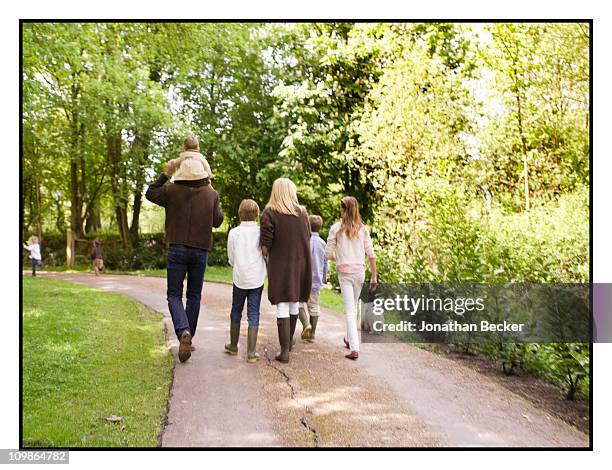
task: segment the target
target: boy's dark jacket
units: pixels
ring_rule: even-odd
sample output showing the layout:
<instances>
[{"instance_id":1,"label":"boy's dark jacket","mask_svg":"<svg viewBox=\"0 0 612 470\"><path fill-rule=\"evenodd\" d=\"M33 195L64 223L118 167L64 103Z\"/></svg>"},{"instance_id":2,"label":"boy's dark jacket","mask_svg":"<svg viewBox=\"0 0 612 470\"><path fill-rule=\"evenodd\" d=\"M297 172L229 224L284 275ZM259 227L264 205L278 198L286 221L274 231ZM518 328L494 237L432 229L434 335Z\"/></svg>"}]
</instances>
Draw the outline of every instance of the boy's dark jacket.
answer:
<instances>
[{"instance_id":1,"label":"boy's dark jacket","mask_svg":"<svg viewBox=\"0 0 612 470\"><path fill-rule=\"evenodd\" d=\"M97 259L102 259L103 255L102 248L100 243L94 243L94 245L91 251L90 256L92 260Z\"/></svg>"},{"instance_id":2,"label":"boy's dark jacket","mask_svg":"<svg viewBox=\"0 0 612 470\"><path fill-rule=\"evenodd\" d=\"M192 181L182 181L166 184L168 177L162 173L155 182L150 185L145 195L148 200L165 208L166 217L165 222L165 236L167 244L181 244L207 250L212 249L212 227L217 228L223 223L224 215L220 207L218 193L211 187L208 179Z\"/></svg>"}]
</instances>

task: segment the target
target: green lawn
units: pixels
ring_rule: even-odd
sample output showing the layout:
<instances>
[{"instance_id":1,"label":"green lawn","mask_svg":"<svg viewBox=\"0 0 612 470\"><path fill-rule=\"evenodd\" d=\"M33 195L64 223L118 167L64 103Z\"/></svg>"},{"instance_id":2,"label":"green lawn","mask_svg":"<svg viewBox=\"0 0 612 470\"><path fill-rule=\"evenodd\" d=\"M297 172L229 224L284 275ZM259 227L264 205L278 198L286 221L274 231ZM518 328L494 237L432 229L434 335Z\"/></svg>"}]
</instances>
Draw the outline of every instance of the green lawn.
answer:
<instances>
[{"instance_id":1,"label":"green lawn","mask_svg":"<svg viewBox=\"0 0 612 470\"><path fill-rule=\"evenodd\" d=\"M161 315L122 295L105 292L70 282L23 276L23 442L26 447L135 446L157 446L162 424L165 414L174 361L167 348ZM108 422L105 418L111 415L121 416L123 420L117 423Z\"/></svg>"},{"instance_id":2,"label":"green lawn","mask_svg":"<svg viewBox=\"0 0 612 470\"><path fill-rule=\"evenodd\" d=\"M219 282L232 284L232 270L231 266L209 266L206 267L205 278L206 281ZM343 304L341 295L338 291L331 289L322 289L320 296L320 306L331 309L339 312L343 312ZM108 274L124 274L162 277L166 277L166 269L152 269L150 270L116 271L108 270ZM86 271L91 268L85 266L75 266L74 272L81 272ZM65 268L50 268L50 270L65 271Z\"/></svg>"}]
</instances>

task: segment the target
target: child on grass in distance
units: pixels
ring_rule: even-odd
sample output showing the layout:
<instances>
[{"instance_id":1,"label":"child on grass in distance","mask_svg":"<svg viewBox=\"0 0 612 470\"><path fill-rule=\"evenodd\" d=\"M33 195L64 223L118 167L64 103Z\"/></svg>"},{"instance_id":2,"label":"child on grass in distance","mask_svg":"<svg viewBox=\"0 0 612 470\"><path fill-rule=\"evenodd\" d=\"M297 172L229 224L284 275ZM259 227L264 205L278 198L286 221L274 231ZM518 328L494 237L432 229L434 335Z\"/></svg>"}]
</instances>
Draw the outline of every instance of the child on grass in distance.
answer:
<instances>
[{"instance_id":1,"label":"child on grass in distance","mask_svg":"<svg viewBox=\"0 0 612 470\"><path fill-rule=\"evenodd\" d=\"M247 362L255 363L259 356L256 350L256 346L260 314L260 305L266 271L266 267L260 245L260 229L255 221L259 215L259 207L256 202L250 199L246 199L241 202L238 212L241 224L229 231L227 243L227 250L229 262L233 269L233 281L232 304L230 318L230 343L225 345L225 351L231 355L237 355L243 307L246 299L247 305L248 330L247 343Z\"/></svg>"},{"instance_id":2,"label":"child on grass in distance","mask_svg":"<svg viewBox=\"0 0 612 470\"><path fill-rule=\"evenodd\" d=\"M310 342L314 341L320 311L319 298L320 292L327 280L328 267L328 263L325 259L325 254L326 242L318 235L323 223L321 216L317 215L312 215L308 218L311 230L310 244L312 265L312 286L310 296L307 303L301 303L299 311L299 317L303 327L301 338Z\"/></svg>"},{"instance_id":3,"label":"child on grass in distance","mask_svg":"<svg viewBox=\"0 0 612 470\"><path fill-rule=\"evenodd\" d=\"M104 268L103 260L102 243L100 238L96 238L93 242L91 251L90 256L92 260L92 263L95 275L98 276L100 272L102 272Z\"/></svg>"},{"instance_id":4,"label":"child on grass in distance","mask_svg":"<svg viewBox=\"0 0 612 470\"><path fill-rule=\"evenodd\" d=\"M40 247L39 240L37 236L31 236L29 239L27 244L23 244L24 249L30 252L31 263L32 275L34 278L36 275L36 267L42 267L42 260Z\"/></svg>"}]
</instances>

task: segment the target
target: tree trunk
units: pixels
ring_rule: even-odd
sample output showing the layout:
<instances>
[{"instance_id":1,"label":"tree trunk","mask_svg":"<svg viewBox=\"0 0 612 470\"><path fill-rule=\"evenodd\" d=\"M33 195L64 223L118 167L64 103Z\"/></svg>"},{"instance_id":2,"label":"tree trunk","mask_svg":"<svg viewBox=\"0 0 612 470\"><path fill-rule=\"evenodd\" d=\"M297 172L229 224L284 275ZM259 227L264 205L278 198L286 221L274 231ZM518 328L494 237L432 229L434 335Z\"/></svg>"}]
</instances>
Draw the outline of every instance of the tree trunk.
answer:
<instances>
[{"instance_id":1,"label":"tree trunk","mask_svg":"<svg viewBox=\"0 0 612 470\"><path fill-rule=\"evenodd\" d=\"M524 172L524 182L525 204L525 211L529 211L530 207L529 184L527 154L525 150L523 154Z\"/></svg>"},{"instance_id":2,"label":"tree trunk","mask_svg":"<svg viewBox=\"0 0 612 470\"><path fill-rule=\"evenodd\" d=\"M143 185L140 181L136 186L133 195L134 198L133 205L132 219L130 227L130 234L132 242L135 243L138 241L139 235L139 221L140 213L142 205L142 199Z\"/></svg>"},{"instance_id":3,"label":"tree trunk","mask_svg":"<svg viewBox=\"0 0 612 470\"><path fill-rule=\"evenodd\" d=\"M527 159L528 155L527 149L527 145L523 130L523 126L522 105L519 90L518 72L516 68L514 69L515 81L515 97L517 104L517 123L523 156L524 170L523 176L524 180L525 211L528 212L530 209L529 185L528 172L528 163Z\"/></svg>"},{"instance_id":4,"label":"tree trunk","mask_svg":"<svg viewBox=\"0 0 612 470\"><path fill-rule=\"evenodd\" d=\"M74 265L75 255L75 236L74 232L70 229L67 230L66 247L66 264L68 269L72 269Z\"/></svg>"},{"instance_id":5,"label":"tree trunk","mask_svg":"<svg viewBox=\"0 0 612 470\"><path fill-rule=\"evenodd\" d=\"M89 233L97 231L101 229L101 221L100 206L99 201L96 200L91 206L86 215L85 229L86 233Z\"/></svg>"},{"instance_id":6,"label":"tree trunk","mask_svg":"<svg viewBox=\"0 0 612 470\"><path fill-rule=\"evenodd\" d=\"M40 183L37 177L34 180L34 194L35 216L35 221L37 235L40 241L42 241L43 224L42 221L41 198L41 192Z\"/></svg>"},{"instance_id":7,"label":"tree trunk","mask_svg":"<svg viewBox=\"0 0 612 470\"><path fill-rule=\"evenodd\" d=\"M151 140L150 132L145 132L135 131L135 138L130 151L130 159L135 166L135 187L133 193L132 219L130 227L130 235L132 243L135 244L138 242L139 234L139 219L142 206L142 199L146 175L146 158L149 148Z\"/></svg>"},{"instance_id":8,"label":"tree trunk","mask_svg":"<svg viewBox=\"0 0 612 470\"><path fill-rule=\"evenodd\" d=\"M65 216L63 211L62 202L58 199L55 200L56 212L56 219L55 226L58 232L62 233L66 230L65 221Z\"/></svg>"},{"instance_id":9,"label":"tree trunk","mask_svg":"<svg viewBox=\"0 0 612 470\"><path fill-rule=\"evenodd\" d=\"M113 200L118 231L123 247L127 247L130 243L129 234L129 229L127 219L127 202L122 190L122 184L124 180L123 175L123 170L121 166L121 135L118 133L107 136L107 156L111 170L111 176L110 183Z\"/></svg>"},{"instance_id":10,"label":"tree trunk","mask_svg":"<svg viewBox=\"0 0 612 470\"><path fill-rule=\"evenodd\" d=\"M81 155L80 148L79 113L73 108L70 118L71 122L71 135L70 150L71 154L70 171L71 214L70 221L71 229L73 234L78 237L83 237L82 202L82 195L81 191L82 187L79 183L78 172L78 165L79 163L78 156ZM77 81L78 79L76 75L73 77L72 96L72 106L75 107L77 102L80 90Z\"/></svg>"},{"instance_id":11,"label":"tree trunk","mask_svg":"<svg viewBox=\"0 0 612 470\"><path fill-rule=\"evenodd\" d=\"M74 159L70 164L70 188L71 196L70 219L70 226L72 231L77 237L81 237L83 235L81 215L81 199L79 194L78 173L78 164Z\"/></svg>"}]
</instances>

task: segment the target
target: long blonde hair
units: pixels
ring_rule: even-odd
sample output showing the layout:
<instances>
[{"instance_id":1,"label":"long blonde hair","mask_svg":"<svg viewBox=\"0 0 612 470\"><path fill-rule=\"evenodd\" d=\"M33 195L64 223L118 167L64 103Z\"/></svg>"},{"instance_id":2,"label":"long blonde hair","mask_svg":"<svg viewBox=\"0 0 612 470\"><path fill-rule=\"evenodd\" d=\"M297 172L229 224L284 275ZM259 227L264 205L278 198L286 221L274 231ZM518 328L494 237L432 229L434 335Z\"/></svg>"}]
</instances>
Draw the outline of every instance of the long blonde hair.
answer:
<instances>
[{"instance_id":1,"label":"long blonde hair","mask_svg":"<svg viewBox=\"0 0 612 470\"><path fill-rule=\"evenodd\" d=\"M37 244L39 244L39 240L37 236L33 235L28 240L28 245Z\"/></svg>"},{"instance_id":2,"label":"long blonde hair","mask_svg":"<svg viewBox=\"0 0 612 470\"><path fill-rule=\"evenodd\" d=\"M339 235L343 233L350 239L354 239L358 234L362 226L364 225L360 215L358 202L353 196L348 196L341 199L341 223L339 231Z\"/></svg>"},{"instance_id":3,"label":"long blonde hair","mask_svg":"<svg viewBox=\"0 0 612 470\"><path fill-rule=\"evenodd\" d=\"M297 216L300 211L297 195L297 189L294 183L289 178L279 178L274 181L271 192L270 199L266 207L270 209L283 214Z\"/></svg>"}]
</instances>

